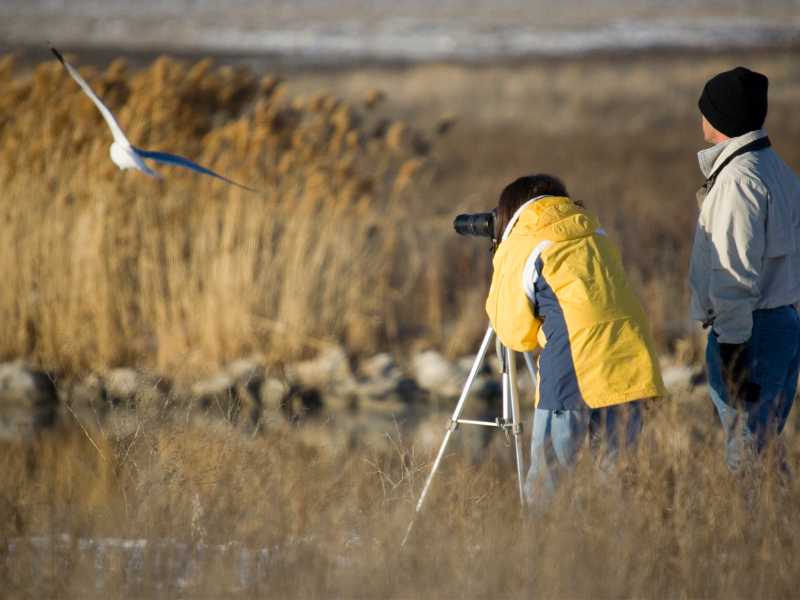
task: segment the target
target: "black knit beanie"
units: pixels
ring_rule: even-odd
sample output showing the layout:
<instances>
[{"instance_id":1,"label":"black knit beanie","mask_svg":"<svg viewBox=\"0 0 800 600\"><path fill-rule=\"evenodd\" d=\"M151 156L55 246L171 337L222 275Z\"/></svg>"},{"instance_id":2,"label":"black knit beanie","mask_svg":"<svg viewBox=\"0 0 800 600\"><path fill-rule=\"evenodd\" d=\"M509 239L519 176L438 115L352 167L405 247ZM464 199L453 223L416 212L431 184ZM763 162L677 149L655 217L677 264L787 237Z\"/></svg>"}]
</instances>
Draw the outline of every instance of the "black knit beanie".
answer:
<instances>
[{"instance_id":1,"label":"black knit beanie","mask_svg":"<svg viewBox=\"0 0 800 600\"><path fill-rule=\"evenodd\" d=\"M700 111L715 129L729 137L736 137L748 132L759 129L763 126L767 113L767 100L768 78L764 75L740 66L717 75L706 83L698 102Z\"/></svg>"}]
</instances>

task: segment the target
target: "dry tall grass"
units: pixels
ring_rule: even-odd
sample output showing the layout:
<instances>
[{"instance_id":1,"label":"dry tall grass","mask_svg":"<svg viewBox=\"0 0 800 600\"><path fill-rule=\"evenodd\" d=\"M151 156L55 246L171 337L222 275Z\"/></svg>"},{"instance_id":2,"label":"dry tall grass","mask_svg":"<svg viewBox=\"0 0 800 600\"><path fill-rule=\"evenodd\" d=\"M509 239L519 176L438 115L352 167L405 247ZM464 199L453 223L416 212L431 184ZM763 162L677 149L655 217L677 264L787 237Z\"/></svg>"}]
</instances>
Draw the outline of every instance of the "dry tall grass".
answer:
<instances>
[{"instance_id":1,"label":"dry tall grass","mask_svg":"<svg viewBox=\"0 0 800 600\"><path fill-rule=\"evenodd\" d=\"M30 77L13 78L8 57L0 69L3 93L0 103L0 144L5 149L0 174L3 190L0 244L5 280L0 299L0 356L25 355L52 368L70 371L127 363L176 371L197 370L255 350L283 359L298 355L319 340L338 340L354 352L373 350L410 332L440 327L444 257L429 240L433 227L418 218L424 206L413 190L429 177L432 168L422 155L426 141L405 123L383 119L326 94L289 98L279 80L225 67L214 71L207 59L189 67L163 58L142 72L128 77L123 60L113 62L104 73L85 69L88 80L113 108L136 145L180 152L266 192L252 195L203 177L165 169L165 180L151 180L137 173L118 172L108 157L109 134L97 110L55 62L39 65ZM432 256L424 256L422 248L433 248Z\"/></svg>"},{"instance_id":2,"label":"dry tall grass","mask_svg":"<svg viewBox=\"0 0 800 600\"><path fill-rule=\"evenodd\" d=\"M650 410L638 459L610 476L598 477L586 458L547 511L521 518L510 450L498 441L481 464L470 464L456 444L446 459L406 549L398 547L432 457L397 436L383 444L321 447L300 442L290 427L276 424L257 436L234 435L222 427L182 424L182 420L142 422L136 433L116 440L98 431L66 431L31 442L3 443L0 449L0 577L8 597L176 597L373 597L710 598L792 598L797 584L796 556L800 534L793 510L800 493L800 481L784 482L770 472L756 471L751 485L730 476L723 465L718 426L709 405L699 412L695 401L683 397ZM131 552L99 558L89 543L118 538L149 541L134 566ZM795 434L791 439L790 460L800 458L800 444ZM243 565L243 549L262 559ZM33 543L38 535L50 541L43 546ZM230 551L211 551L234 541ZM189 570L185 556L196 562Z\"/></svg>"},{"instance_id":3,"label":"dry tall grass","mask_svg":"<svg viewBox=\"0 0 800 600\"><path fill-rule=\"evenodd\" d=\"M0 356L29 358L51 368L74 372L122 363L190 374L256 349L276 360L298 356L323 340L339 340L354 353L418 343L435 343L455 354L473 350L485 324L481 308L489 266L484 244L449 233L454 212L489 209L503 183L533 169L557 173L593 208L623 249L627 267L642 294L662 349L692 333L685 320L685 267L694 219L693 190L699 183L693 156L700 143L694 101L706 76L740 61L771 73L773 97L769 126L777 148L797 168L800 82L796 56L773 57L594 61L475 69L436 66L401 72L306 77L309 93L293 94L274 79L200 63L189 67L165 60L129 76L121 63L85 75L114 108L136 144L181 152L268 193L254 196L194 175L170 171L163 182L116 171L107 156L108 136L95 109L55 62L14 77L9 59L0 65L0 183L0 270ZM398 549L431 458L429 451L391 431L386 443L338 439L337 414L315 430L268 422L248 436L224 424L190 420L168 406L127 415L140 421L122 436L91 427L51 430L32 440L0 441L0 586L8 597L529 597L793 597L799 531L794 516L800 485L758 468L750 485L730 476L724 467L719 427L706 397L666 399L649 415L639 457L613 477L597 479L587 459L547 512L524 521L519 513L510 452L499 439L478 465L454 445L405 552ZM135 568L87 549L94 539L148 539ZM423 157L418 132L402 122L382 123L385 113L432 131L444 111L462 114L451 133ZM267 557L242 584L240 552L210 550L231 542ZM386 102L368 110L355 101L374 85L387 89ZM792 465L800 458L795 422L785 432ZM334 80L350 101L312 93ZM179 547L190 548L197 566L188 582Z\"/></svg>"},{"instance_id":4,"label":"dry tall grass","mask_svg":"<svg viewBox=\"0 0 800 600\"><path fill-rule=\"evenodd\" d=\"M15 75L11 57L0 60L0 180L1 186L0 264L5 280L0 296L0 358L25 357L53 370L78 371L124 363L178 374L213 366L255 350L276 360L296 357L323 341L342 342L352 354L419 344L433 344L454 355L475 349L484 325L482 303L488 278L488 257L483 243L456 237L449 226L455 213L491 209L502 186L523 172L544 171L562 175L572 192L593 208L622 248L627 267L644 300L661 350L672 351L677 341L693 334L686 315L686 268L696 210L692 197L701 180L693 156L700 147L696 96L706 77L740 62L767 72L771 78L770 132L777 148L794 168L800 165L800 149L790 141L800 135L800 74L791 52L708 57L652 56L489 67L430 66L411 69L299 74L283 84L275 77L229 67L214 68L208 59L189 65L163 58L132 74L121 59L101 71L85 67L84 74L116 112L136 145L178 151L267 193L251 195L198 175L166 169L162 182L117 170L106 155L110 137L97 111L55 60ZM432 134L443 119L454 126L443 139ZM319 92L333 88L348 100Z\"/></svg>"}]
</instances>

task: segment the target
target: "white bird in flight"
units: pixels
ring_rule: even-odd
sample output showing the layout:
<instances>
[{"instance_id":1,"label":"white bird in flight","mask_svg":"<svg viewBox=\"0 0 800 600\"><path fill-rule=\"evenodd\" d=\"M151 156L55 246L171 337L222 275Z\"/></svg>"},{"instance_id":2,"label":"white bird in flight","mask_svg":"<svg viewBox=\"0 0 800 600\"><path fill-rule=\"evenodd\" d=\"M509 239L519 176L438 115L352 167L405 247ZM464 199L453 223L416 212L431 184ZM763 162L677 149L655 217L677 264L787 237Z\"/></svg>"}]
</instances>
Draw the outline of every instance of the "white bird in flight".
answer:
<instances>
[{"instance_id":1,"label":"white bird in flight","mask_svg":"<svg viewBox=\"0 0 800 600\"><path fill-rule=\"evenodd\" d=\"M80 75L77 70L67 63L59 51L51 47L53 53L66 69L69 74L96 105L111 130L114 140L110 147L110 155L112 160L121 170L136 169L152 177L160 178L160 175L145 163L143 159L149 159L159 163L183 167L193 170L202 174L209 175L252 192L258 192L255 189L245 186L181 156L162 152L144 150L133 146L127 138L110 110L98 97Z\"/></svg>"}]
</instances>

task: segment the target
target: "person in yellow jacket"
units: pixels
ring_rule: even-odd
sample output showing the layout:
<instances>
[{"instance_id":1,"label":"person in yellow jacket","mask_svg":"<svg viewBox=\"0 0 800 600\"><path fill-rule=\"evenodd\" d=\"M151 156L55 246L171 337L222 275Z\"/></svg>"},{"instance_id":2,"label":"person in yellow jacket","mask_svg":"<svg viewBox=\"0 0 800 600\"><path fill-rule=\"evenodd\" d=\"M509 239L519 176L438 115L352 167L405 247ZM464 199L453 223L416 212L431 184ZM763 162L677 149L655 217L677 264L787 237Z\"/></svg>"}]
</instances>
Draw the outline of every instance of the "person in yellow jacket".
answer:
<instances>
[{"instance_id":1,"label":"person in yellow jacket","mask_svg":"<svg viewBox=\"0 0 800 600\"><path fill-rule=\"evenodd\" d=\"M534 175L517 179L502 190L496 214L496 232L503 232L493 258L494 272L485 308L498 338L507 348L524 353L539 349L536 406L533 425L530 469L525 483L528 503L537 504L551 496L562 473L571 469L588 437L592 452L601 452L605 461L616 458L620 450L633 446L642 427L642 400L666 394L644 310L626 278L619 252L582 203L570 199L562 181L549 175Z\"/></svg>"}]
</instances>

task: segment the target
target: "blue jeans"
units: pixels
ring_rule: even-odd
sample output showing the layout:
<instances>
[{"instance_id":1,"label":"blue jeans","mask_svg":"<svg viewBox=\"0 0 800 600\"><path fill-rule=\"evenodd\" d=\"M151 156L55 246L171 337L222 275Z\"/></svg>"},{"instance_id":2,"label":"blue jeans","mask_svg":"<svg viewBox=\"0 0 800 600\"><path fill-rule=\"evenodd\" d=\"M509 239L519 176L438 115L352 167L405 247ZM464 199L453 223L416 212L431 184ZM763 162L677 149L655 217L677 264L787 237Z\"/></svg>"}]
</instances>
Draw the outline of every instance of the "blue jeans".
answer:
<instances>
[{"instance_id":1,"label":"blue jeans","mask_svg":"<svg viewBox=\"0 0 800 600\"><path fill-rule=\"evenodd\" d=\"M732 471L736 471L761 451L782 432L795 398L800 367L800 317L793 305L772 309L758 310L753 313L753 331L744 351L750 366L750 382L760 385L760 391L757 401L738 404L732 401L723 379L718 339L713 331L709 333L706 354L711 399L718 413L725 436L725 455L727 464Z\"/></svg>"},{"instance_id":2,"label":"blue jeans","mask_svg":"<svg viewBox=\"0 0 800 600\"><path fill-rule=\"evenodd\" d=\"M528 472L525 485L526 500L530 506L542 506L547 504L555 492L562 477L573 470L580 452L588 437L590 450L600 462L601 469L606 469L615 463L620 451L634 447L642 426L642 409L640 400L601 409L559 410L535 409L531 445L531 465Z\"/></svg>"}]
</instances>

